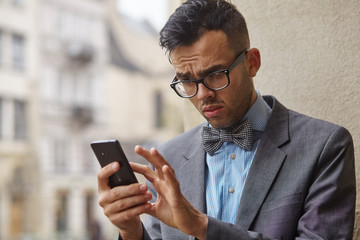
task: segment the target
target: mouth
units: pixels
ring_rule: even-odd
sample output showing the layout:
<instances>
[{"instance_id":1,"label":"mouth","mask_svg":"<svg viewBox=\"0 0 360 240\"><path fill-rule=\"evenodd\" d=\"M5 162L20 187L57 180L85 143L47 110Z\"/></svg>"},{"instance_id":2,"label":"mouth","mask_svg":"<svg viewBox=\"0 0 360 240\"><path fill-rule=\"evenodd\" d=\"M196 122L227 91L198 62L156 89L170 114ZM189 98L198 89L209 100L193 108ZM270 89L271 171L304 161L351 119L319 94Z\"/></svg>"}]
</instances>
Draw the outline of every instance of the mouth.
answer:
<instances>
[{"instance_id":1,"label":"mouth","mask_svg":"<svg viewBox=\"0 0 360 240\"><path fill-rule=\"evenodd\" d=\"M204 107L202 111L204 116L207 118L212 118L220 116L221 112L223 107L218 105L210 105L212 106L208 106Z\"/></svg>"}]
</instances>

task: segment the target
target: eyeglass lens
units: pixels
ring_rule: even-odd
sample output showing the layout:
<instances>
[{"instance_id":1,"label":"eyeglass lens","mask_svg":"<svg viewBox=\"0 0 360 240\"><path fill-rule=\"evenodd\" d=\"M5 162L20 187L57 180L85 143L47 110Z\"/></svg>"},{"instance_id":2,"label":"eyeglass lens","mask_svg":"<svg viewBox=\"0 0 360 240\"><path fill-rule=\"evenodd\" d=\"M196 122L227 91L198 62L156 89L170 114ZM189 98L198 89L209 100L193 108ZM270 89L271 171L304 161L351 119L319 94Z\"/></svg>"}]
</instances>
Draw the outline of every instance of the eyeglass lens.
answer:
<instances>
[{"instance_id":1,"label":"eyeglass lens","mask_svg":"<svg viewBox=\"0 0 360 240\"><path fill-rule=\"evenodd\" d=\"M219 90L227 86L228 84L228 77L225 71L218 71L210 74L206 76L203 80L204 85L211 90ZM197 93L198 89L198 84L202 81L196 80L198 81L190 81L184 80L186 81L181 81L176 84L175 87L176 90L180 95L185 97L194 95Z\"/></svg>"}]
</instances>

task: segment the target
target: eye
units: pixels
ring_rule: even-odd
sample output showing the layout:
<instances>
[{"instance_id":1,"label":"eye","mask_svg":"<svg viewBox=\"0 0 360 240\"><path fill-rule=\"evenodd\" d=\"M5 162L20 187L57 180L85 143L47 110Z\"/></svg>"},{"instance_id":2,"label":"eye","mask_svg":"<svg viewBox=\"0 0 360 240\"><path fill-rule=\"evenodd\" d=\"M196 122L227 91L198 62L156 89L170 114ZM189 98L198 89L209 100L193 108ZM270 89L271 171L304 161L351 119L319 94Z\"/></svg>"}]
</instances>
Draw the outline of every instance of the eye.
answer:
<instances>
[{"instance_id":1,"label":"eye","mask_svg":"<svg viewBox=\"0 0 360 240\"><path fill-rule=\"evenodd\" d=\"M182 84L184 88L189 88L194 86L194 82L190 81L185 81L187 80L183 81L182 80Z\"/></svg>"},{"instance_id":2,"label":"eye","mask_svg":"<svg viewBox=\"0 0 360 240\"><path fill-rule=\"evenodd\" d=\"M220 72L215 72L210 74L207 76L208 80L212 81L213 80L221 79L224 75L224 73L219 71Z\"/></svg>"}]
</instances>

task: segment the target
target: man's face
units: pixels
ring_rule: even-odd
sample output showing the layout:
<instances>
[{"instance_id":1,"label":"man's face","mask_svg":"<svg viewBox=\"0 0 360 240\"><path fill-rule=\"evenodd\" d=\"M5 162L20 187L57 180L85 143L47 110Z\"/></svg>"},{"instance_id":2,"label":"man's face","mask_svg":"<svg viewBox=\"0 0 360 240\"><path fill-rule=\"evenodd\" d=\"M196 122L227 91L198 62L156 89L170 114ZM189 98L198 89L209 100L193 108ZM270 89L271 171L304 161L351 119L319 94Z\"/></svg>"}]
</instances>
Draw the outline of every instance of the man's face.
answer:
<instances>
[{"instance_id":1,"label":"man's face","mask_svg":"<svg viewBox=\"0 0 360 240\"><path fill-rule=\"evenodd\" d=\"M253 86L252 79L248 73L246 60L235 67L230 73L230 83L227 88L217 91L213 91L207 88L202 84L198 85L198 93L193 97L189 99L210 124L216 128L224 128L232 126L241 120L256 98L256 94ZM180 46L171 53L171 60L174 66L177 75L179 79L197 79L205 76L211 72L228 68L236 58L234 51L229 46L226 35L221 31L208 31L196 42L189 46Z\"/></svg>"}]
</instances>

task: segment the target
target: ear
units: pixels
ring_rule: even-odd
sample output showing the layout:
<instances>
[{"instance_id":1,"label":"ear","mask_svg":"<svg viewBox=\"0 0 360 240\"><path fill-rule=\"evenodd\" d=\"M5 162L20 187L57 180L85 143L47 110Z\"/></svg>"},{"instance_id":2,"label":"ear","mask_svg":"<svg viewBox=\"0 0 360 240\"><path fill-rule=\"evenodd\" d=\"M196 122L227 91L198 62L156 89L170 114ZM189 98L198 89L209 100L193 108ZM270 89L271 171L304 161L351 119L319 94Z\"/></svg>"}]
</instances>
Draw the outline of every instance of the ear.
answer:
<instances>
[{"instance_id":1,"label":"ear","mask_svg":"<svg viewBox=\"0 0 360 240\"><path fill-rule=\"evenodd\" d=\"M248 64L248 68L249 76L251 77L255 77L257 73L257 72L260 68L261 64L261 56L259 50L255 48L253 48L249 50L246 56L246 57Z\"/></svg>"}]
</instances>

